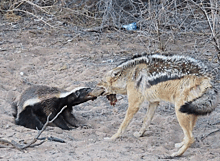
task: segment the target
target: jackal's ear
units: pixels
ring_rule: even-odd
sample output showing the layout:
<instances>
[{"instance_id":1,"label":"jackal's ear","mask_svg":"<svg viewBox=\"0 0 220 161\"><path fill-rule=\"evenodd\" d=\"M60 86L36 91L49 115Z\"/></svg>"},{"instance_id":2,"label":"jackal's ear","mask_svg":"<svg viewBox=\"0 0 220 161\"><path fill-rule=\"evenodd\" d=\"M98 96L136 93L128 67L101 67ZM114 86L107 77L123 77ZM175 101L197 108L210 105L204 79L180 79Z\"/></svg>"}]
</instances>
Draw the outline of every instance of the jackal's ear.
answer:
<instances>
[{"instance_id":1,"label":"jackal's ear","mask_svg":"<svg viewBox=\"0 0 220 161\"><path fill-rule=\"evenodd\" d=\"M114 77L120 76L122 71L122 68L118 67L119 68L115 68L112 72L111 76Z\"/></svg>"}]
</instances>

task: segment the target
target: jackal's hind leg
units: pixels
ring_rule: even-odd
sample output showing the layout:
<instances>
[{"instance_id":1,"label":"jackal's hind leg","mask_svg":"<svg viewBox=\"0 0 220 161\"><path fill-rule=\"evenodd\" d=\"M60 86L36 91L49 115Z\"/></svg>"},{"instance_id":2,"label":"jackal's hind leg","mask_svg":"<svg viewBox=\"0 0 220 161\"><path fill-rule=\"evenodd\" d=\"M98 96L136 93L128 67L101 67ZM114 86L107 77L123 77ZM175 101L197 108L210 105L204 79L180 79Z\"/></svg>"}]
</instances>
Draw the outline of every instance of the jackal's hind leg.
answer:
<instances>
[{"instance_id":1,"label":"jackal's hind leg","mask_svg":"<svg viewBox=\"0 0 220 161\"><path fill-rule=\"evenodd\" d=\"M181 156L190 146L194 141L193 135L192 132L193 128L195 125L197 118L197 116L195 115L190 114L190 115L182 113L179 110L179 108L176 108L176 112L177 118L182 129L184 133L184 137L183 142L179 143L174 146L178 147L179 145L180 149L176 152L175 152L171 155L172 157Z\"/></svg>"},{"instance_id":2,"label":"jackal's hind leg","mask_svg":"<svg viewBox=\"0 0 220 161\"><path fill-rule=\"evenodd\" d=\"M150 103L148 108L147 113L144 119L142 127L139 132L135 132L133 135L138 138L139 137L143 136L144 133L149 126L152 119L158 106L159 102L152 102L154 103Z\"/></svg>"}]
</instances>

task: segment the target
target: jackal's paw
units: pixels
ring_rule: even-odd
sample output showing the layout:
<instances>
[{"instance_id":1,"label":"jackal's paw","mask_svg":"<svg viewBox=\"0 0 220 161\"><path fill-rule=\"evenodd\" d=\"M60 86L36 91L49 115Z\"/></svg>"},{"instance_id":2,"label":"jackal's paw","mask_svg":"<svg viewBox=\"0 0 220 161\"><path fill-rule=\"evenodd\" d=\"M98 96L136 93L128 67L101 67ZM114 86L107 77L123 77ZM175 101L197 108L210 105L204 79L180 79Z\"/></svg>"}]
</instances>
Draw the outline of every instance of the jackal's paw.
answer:
<instances>
[{"instance_id":1,"label":"jackal's paw","mask_svg":"<svg viewBox=\"0 0 220 161\"><path fill-rule=\"evenodd\" d=\"M184 144L184 142L179 142L181 143L176 143L175 146L175 148L181 148Z\"/></svg>"},{"instance_id":2,"label":"jackal's paw","mask_svg":"<svg viewBox=\"0 0 220 161\"><path fill-rule=\"evenodd\" d=\"M111 137L105 137L104 140L108 142L115 142L113 141L117 140Z\"/></svg>"},{"instance_id":3,"label":"jackal's paw","mask_svg":"<svg viewBox=\"0 0 220 161\"><path fill-rule=\"evenodd\" d=\"M142 133L138 132L134 132L133 135L137 138L141 137L142 135Z\"/></svg>"},{"instance_id":4,"label":"jackal's paw","mask_svg":"<svg viewBox=\"0 0 220 161\"><path fill-rule=\"evenodd\" d=\"M171 157L175 158L173 157L179 157L181 155L177 152L175 152L171 154Z\"/></svg>"},{"instance_id":5,"label":"jackal's paw","mask_svg":"<svg viewBox=\"0 0 220 161\"><path fill-rule=\"evenodd\" d=\"M167 155L160 155L159 154L158 159L173 159L174 157Z\"/></svg>"},{"instance_id":6,"label":"jackal's paw","mask_svg":"<svg viewBox=\"0 0 220 161\"><path fill-rule=\"evenodd\" d=\"M118 133L114 134L110 139L109 137L103 138L107 141L115 141L119 136L119 134Z\"/></svg>"},{"instance_id":7,"label":"jackal's paw","mask_svg":"<svg viewBox=\"0 0 220 161\"><path fill-rule=\"evenodd\" d=\"M104 140L107 141L114 141L109 137L104 137Z\"/></svg>"}]
</instances>

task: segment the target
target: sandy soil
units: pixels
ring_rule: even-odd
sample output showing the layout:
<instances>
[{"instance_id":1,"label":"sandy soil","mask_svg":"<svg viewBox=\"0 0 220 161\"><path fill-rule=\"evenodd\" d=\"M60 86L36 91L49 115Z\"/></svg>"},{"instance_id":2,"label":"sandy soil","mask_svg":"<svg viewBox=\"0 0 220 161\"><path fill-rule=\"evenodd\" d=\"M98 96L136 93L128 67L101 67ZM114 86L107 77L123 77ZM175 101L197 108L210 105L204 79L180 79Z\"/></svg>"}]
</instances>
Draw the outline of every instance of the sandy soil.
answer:
<instances>
[{"instance_id":1,"label":"sandy soil","mask_svg":"<svg viewBox=\"0 0 220 161\"><path fill-rule=\"evenodd\" d=\"M53 86L70 90L76 87L83 86L87 86L93 88L98 83L105 72L113 67L125 58L135 53L145 51L145 46L128 39L122 40L117 40L117 36L113 39L109 36L103 37L97 33L93 33L93 35L83 37L75 34L71 31L56 32L54 31L31 29L19 30L19 24L12 24L5 22L1 24L0 51L0 138L5 138L16 141L22 144L28 143L37 135L37 131L25 128L21 126L15 125L10 104L23 90L32 84L42 84ZM64 160L103 161L112 160L125 161L136 160L134 161L145 160L153 161L158 160L170 160L168 159L162 159L163 155L168 155L175 151L174 144L181 141L183 137L182 131L176 119L173 106L164 102L161 103L149 128L143 137L138 139L133 137L133 133L141 128L142 120L147 110L147 102L143 104L143 108L136 114L132 122L122 137L113 142L105 141L104 138L112 136L117 130L125 115L127 107L127 96L117 95L119 100L114 108L111 106L105 97L100 97L94 101L90 101L80 105L73 107L73 112L78 118L87 122L91 127L87 129L79 128L69 131L62 130L57 127L49 127L42 133L41 137L53 136L65 140L66 143L60 143L51 141L47 141L40 145L26 149L25 151L20 151L12 147L0 149L0 159L5 160ZM220 156L220 132L214 133L206 137L206 135L216 130L220 129L220 108L218 108L210 115L199 118L194 129L195 143L186 151L182 157L171 159L180 161L191 160L196 161L219 160ZM182 50L179 45L174 45L171 50L177 53Z\"/></svg>"}]
</instances>

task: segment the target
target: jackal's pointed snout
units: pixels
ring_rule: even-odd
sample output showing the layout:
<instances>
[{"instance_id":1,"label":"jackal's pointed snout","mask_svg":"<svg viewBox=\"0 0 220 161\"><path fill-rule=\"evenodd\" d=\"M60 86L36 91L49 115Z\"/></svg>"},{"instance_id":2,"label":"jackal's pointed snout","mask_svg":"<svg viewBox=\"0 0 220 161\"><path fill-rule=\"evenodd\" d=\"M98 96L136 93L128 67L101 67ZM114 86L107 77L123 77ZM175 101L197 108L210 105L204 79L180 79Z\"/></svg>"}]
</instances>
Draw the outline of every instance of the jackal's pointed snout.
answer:
<instances>
[{"instance_id":1,"label":"jackal's pointed snout","mask_svg":"<svg viewBox=\"0 0 220 161\"><path fill-rule=\"evenodd\" d=\"M105 89L102 87L97 86L97 87L92 90L88 93L88 97L89 96L97 97L101 95L105 92Z\"/></svg>"}]
</instances>

